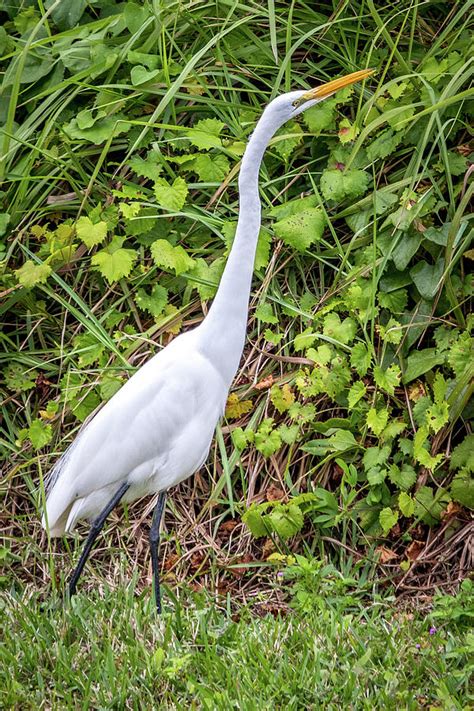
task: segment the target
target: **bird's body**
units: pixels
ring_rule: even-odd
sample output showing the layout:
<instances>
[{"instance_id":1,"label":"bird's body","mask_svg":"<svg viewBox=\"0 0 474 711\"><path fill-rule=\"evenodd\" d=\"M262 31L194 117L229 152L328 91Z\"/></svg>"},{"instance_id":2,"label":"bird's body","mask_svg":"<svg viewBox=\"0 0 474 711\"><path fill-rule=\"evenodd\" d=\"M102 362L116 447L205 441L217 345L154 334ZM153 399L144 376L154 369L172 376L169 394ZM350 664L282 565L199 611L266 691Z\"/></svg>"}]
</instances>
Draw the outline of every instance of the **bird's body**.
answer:
<instances>
[{"instance_id":1,"label":"bird's body","mask_svg":"<svg viewBox=\"0 0 474 711\"><path fill-rule=\"evenodd\" d=\"M279 96L267 106L250 139L243 158L239 178L239 217L235 239L216 296L207 316L198 327L179 336L149 361L115 394L83 429L52 471L43 523L52 535L59 535L72 530L77 520L87 518L95 521L70 585L72 595L89 552L106 516L120 500L131 501L145 494L163 492L194 473L206 459L218 419L222 416L229 389L238 367L245 340L248 306L255 254L261 221L258 179L262 158L271 138L284 123L341 88L370 75L370 70L352 74L308 91L296 91ZM151 542L157 604L160 610L157 548L159 524L165 498L160 495L151 530Z\"/></svg>"}]
</instances>

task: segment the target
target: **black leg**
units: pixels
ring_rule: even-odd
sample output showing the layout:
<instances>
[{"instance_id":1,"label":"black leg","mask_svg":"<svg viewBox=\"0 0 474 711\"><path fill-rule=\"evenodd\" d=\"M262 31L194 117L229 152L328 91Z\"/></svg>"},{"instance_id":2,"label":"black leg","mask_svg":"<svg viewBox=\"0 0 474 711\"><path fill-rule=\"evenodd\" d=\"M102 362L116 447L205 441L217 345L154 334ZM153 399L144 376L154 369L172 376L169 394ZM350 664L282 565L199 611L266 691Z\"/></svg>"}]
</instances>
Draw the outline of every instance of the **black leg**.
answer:
<instances>
[{"instance_id":1,"label":"black leg","mask_svg":"<svg viewBox=\"0 0 474 711\"><path fill-rule=\"evenodd\" d=\"M87 539L85 543L78 563L72 575L69 585L69 598L75 594L77 583L81 574L88 557L97 537L103 526L107 517L120 501L130 485L124 482L119 489L99 515L93 522Z\"/></svg>"},{"instance_id":2,"label":"black leg","mask_svg":"<svg viewBox=\"0 0 474 711\"><path fill-rule=\"evenodd\" d=\"M149 536L153 575L155 600L158 614L161 614L161 600L159 574L159 554L160 532L160 524L166 500L166 491L162 491L159 495L154 511Z\"/></svg>"}]
</instances>

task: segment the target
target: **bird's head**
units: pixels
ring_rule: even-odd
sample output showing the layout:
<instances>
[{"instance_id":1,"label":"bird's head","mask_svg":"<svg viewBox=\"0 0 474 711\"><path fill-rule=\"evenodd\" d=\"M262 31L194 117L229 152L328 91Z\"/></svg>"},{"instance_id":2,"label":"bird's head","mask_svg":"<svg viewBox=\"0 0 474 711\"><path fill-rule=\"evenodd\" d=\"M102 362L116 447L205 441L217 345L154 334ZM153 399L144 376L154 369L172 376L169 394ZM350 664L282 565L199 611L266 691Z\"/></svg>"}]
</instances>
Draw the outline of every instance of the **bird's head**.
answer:
<instances>
[{"instance_id":1,"label":"bird's head","mask_svg":"<svg viewBox=\"0 0 474 711\"><path fill-rule=\"evenodd\" d=\"M364 69L347 75L320 85L313 89L293 91L279 96L268 105L267 110L278 117L277 121L281 125L303 112L312 106L323 101L333 95L339 90L356 82L363 80L372 74L374 70L370 69Z\"/></svg>"}]
</instances>

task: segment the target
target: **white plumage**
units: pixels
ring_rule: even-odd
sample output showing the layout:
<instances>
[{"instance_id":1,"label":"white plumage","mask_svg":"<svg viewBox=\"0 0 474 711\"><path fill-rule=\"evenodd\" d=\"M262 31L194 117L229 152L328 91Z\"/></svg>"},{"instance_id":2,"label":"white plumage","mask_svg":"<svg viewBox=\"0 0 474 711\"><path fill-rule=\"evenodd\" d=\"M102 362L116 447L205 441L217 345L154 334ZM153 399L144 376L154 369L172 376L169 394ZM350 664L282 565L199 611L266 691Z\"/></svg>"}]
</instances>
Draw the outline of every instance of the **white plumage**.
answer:
<instances>
[{"instance_id":1,"label":"white plumage","mask_svg":"<svg viewBox=\"0 0 474 711\"><path fill-rule=\"evenodd\" d=\"M207 316L199 327L178 337L149 361L115 394L83 429L52 471L43 524L54 537L72 530L79 519L96 519L70 585L72 594L90 549L108 513L119 500L131 501L145 494L164 491L194 473L206 459L218 419L222 416L228 392L238 367L245 340L248 306L255 253L261 220L258 186L259 168L268 143L277 130L287 121L344 86L367 77L372 71L363 70L307 91L296 91L280 96L269 104L258 123L245 151L239 176L240 208L236 236L216 296ZM157 605L160 611L157 541L163 504L159 502L152 526L151 545Z\"/></svg>"}]
</instances>

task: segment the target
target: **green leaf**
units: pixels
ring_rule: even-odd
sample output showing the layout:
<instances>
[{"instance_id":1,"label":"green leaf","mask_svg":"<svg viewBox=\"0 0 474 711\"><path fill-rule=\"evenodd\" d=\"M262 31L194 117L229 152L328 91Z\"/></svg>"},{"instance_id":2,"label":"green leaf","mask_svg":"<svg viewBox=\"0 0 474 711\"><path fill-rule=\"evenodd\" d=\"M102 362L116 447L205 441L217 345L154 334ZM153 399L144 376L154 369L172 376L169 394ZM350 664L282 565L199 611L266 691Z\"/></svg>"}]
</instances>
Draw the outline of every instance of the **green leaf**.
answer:
<instances>
[{"instance_id":1,"label":"green leaf","mask_svg":"<svg viewBox=\"0 0 474 711\"><path fill-rule=\"evenodd\" d=\"M300 429L298 424L290 425L283 424L279 426L278 431L283 442L288 445L294 444L298 437Z\"/></svg>"},{"instance_id":2,"label":"green leaf","mask_svg":"<svg viewBox=\"0 0 474 711\"><path fill-rule=\"evenodd\" d=\"M254 269L256 270L261 269L267 266L269 259L271 243L271 234L266 228L262 227L259 233L255 258ZM226 245L226 253L228 254L232 246L236 231L237 225L237 221L228 221L223 224L222 231Z\"/></svg>"},{"instance_id":3,"label":"green leaf","mask_svg":"<svg viewBox=\"0 0 474 711\"><path fill-rule=\"evenodd\" d=\"M168 290L164 287L158 284L155 284L152 289L150 295L142 288L138 289L135 298L136 304L142 311L146 311L156 318L162 314L163 310L167 303L168 299Z\"/></svg>"},{"instance_id":4,"label":"green leaf","mask_svg":"<svg viewBox=\"0 0 474 711\"><path fill-rule=\"evenodd\" d=\"M147 70L144 66L140 65L132 66L130 77L131 75L131 80L132 86L139 86L146 83L150 82L157 78L162 72L158 69L152 70Z\"/></svg>"},{"instance_id":5,"label":"green leaf","mask_svg":"<svg viewBox=\"0 0 474 711\"><path fill-rule=\"evenodd\" d=\"M441 488L437 489L435 495L429 486L423 486L414 494L415 504L415 515L427 524L432 525L438 522L441 518L441 514L447 506L451 499L445 489Z\"/></svg>"},{"instance_id":6,"label":"green leaf","mask_svg":"<svg viewBox=\"0 0 474 711\"><path fill-rule=\"evenodd\" d=\"M450 492L453 499L470 510L474 509L474 478L470 472L466 469L461 469L456 475L451 483Z\"/></svg>"},{"instance_id":7,"label":"green leaf","mask_svg":"<svg viewBox=\"0 0 474 711\"><path fill-rule=\"evenodd\" d=\"M222 154L216 155L211 155L206 153L197 155L193 163L193 169L198 175L200 180L204 182L222 182L230 170L229 160Z\"/></svg>"},{"instance_id":8,"label":"green leaf","mask_svg":"<svg viewBox=\"0 0 474 711\"><path fill-rule=\"evenodd\" d=\"M398 505L401 512L406 518L410 518L414 514L415 510L415 503L413 499L410 495L403 491L399 494L398 501Z\"/></svg>"},{"instance_id":9,"label":"green leaf","mask_svg":"<svg viewBox=\"0 0 474 711\"><path fill-rule=\"evenodd\" d=\"M380 435L386 426L388 421L388 410L385 409L377 410L375 408L371 408L367 413L366 422L368 427L373 431L376 436Z\"/></svg>"},{"instance_id":10,"label":"green leaf","mask_svg":"<svg viewBox=\"0 0 474 711\"><path fill-rule=\"evenodd\" d=\"M10 214L5 212L6 213L0 213L0 237L4 236L6 234L8 225L10 221Z\"/></svg>"},{"instance_id":11,"label":"green leaf","mask_svg":"<svg viewBox=\"0 0 474 711\"><path fill-rule=\"evenodd\" d=\"M366 393L366 388L365 384L361 381L356 381L351 387L348 394L348 407L352 410L362 397L363 398Z\"/></svg>"},{"instance_id":12,"label":"green leaf","mask_svg":"<svg viewBox=\"0 0 474 711\"><path fill-rule=\"evenodd\" d=\"M299 197L295 199L287 201L282 204L274 206L269 210L268 215L279 220L281 220L292 215L299 214L308 209L318 207L318 199L316 195L310 195L305 197Z\"/></svg>"},{"instance_id":13,"label":"green leaf","mask_svg":"<svg viewBox=\"0 0 474 711\"><path fill-rule=\"evenodd\" d=\"M338 134L339 140L341 144L345 144L354 141L357 136L360 132L360 129L356 125L351 123L348 118L343 118L339 123L338 130Z\"/></svg>"},{"instance_id":14,"label":"green leaf","mask_svg":"<svg viewBox=\"0 0 474 711\"><path fill-rule=\"evenodd\" d=\"M323 334L342 344L347 344L354 339L357 329L357 323L350 317L346 317L342 322L338 314L333 311L325 316L323 323Z\"/></svg>"},{"instance_id":15,"label":"green leaf","mask_svg":"<svg viewBox=\"0 0 474 711\"><path fill-rule=\"evenodd\" d=\"M291 503L285 506L278 506L268 515L272 530L282 539L285 540L297 534L302 529L304 522L304 517L300 507Z\"/></svg>"},{"instance_id":16,"label":"green leaf","mask_svg":"<svg viewBox=\"0 0 474 711\"><path fill-rule=\"evenodd\" d=\"M371 362L371 355L368 350L365 344L361 342L355 344L352 348L350 360L352 366L356 371L360 377L363 377L367 372Z\"/></svg>"},{"instance_id":17,"label":"green leaf","mask_svg":"<svg viewBox=\"0 0 474 711\"><path fill-rule=\"evenodd\" d=\"M375 365L373 370L375 383L384 391L391 395L394 395L395 389L399 384L401 375L400 369L398 365L394 364L385 370L381 366Z\"/></svg>"},{"instance_id":18,"label":"green leaf","mask_svg":"<svg viewBox=\"0 0 474 711\"><path fill-rule=\"evenodd\" d=\"M100 395L102 400L106 401L112 398L115 393L121 388L123 384L123 380L120 378L106 373L102 378L100 384Z\"/></svg>"},{"instance_id":19,"label":"green leaf","mask_svg":"<svg viewBox=\"0 0 474 711\"><path fill-rule=\"evenodd\" d=\"M385 158L394 152L404 136L400 133L394 133L391 129L387 129L378 135L378 137L366 148L368 159L372 162L376 160Z\"/></svg>"},{"instance_id":20,"label":"green leaf","mask_svg":"<svg viewBox=\"0 0 474 711\"><path fill-rule=\"evenodd\" d=\"M431 300L435 297L438 292L444 269L444 259L439 259L434 265L428 264L425 260L421 260L414 266L410 270L410 274L420 294L424 299Z\"/></svg>"},{"instance_id":21,"label":"green leaf","mask_svg":"<svg viewBox=\"0 0 474 711\"><path fill-rule=\"evenodd\" d=\"M325 218L323 212L318 208L307 208L299 212L283 218L273 224L273 228L276 235L292 248L302 252L309 248L313 244L319 242L323 234L325 225Z\"/></svg>"},{"instance_id":22,"label":"green leaf","mask_svg":"<svg viewBox=\"0 0 474 711\"><path fill-rule=\"evenodd\" d=\"M124 239L116 236L106 248L99 251L91 257L91 263L110 284L120 279L129 275L137 256L136 250L120 247L123 243Z\"/></svg>"},{"instance_id":23,"label":"green leaf","mask_svg":"<svg viewBox=\"0 0 474 711\"><path fill-rule=\"evenodd\" d=\"M417 478L415 470L409 464L403 464L401 470L398 465L392 464L389 469L388 477L390 481L400 489L406 491L410 490L415 483Z\"/></svg>"},{"instance_id":24,"label":"green leaf","mask_svg":"<svg viewBox=\"0 0 474 711\"><path fill-rule=\"evenodd\" d=\"M375 467L384 465L387 461L391 453L391 446L387 445L381 448L379 447L370 447L365 450L363 457L363 464L366 471L371 469Z\"/></svg>"},{"instance_id":25,"label":"green leaf","mask_svg":"<svg viewBox=\"0 0 474 711\"><path fill-rule=\"evenodd\" d=\"M177 211L181 210L186 200L188 192L188 188L185 181L181 177L177 177L171 184L163 178L158 178L155 183L154 189L155 195L159 205L171 211Z\"/></svg>"},{"instance_id":26,"label":"green leaf","mask_svg":"<svg viewBox=\"0 0 474 711\"><path fill-rule=\"evenodd\" d=\"M78 357L78 363L81 368L89 366L99 361L105 349L104 344L95 337L95 335L89 332L86 332L75 337L73 342L75 351L77 351Z\"/></svg>"},{"instance_id":27,"label":"green leaf","mask_svg":"<svg viewBox=\"0 0 474 711\"><path fill-rule=\"evenodd\" d=\"M272 403L280 414L287 411L295 401L295 396L290 387L289 384L284 384L281 388L277 385L273 385L270 392L270 398Z\"/></svg>"},{"instance_id":28,"label":"green leaf","mask_svg":"<svg viewBox=\"0 0 474 711\"><path fill-rule=\"evenodd\" d=\"M129 50L127 54L127 63L134 65L145 65L149 70L157 69L159 64L159 57L154 54L148 54L133 50Z\"/></svg>"},{"instance_id":29,"label":"green leaf","mask_svg":"<svg viewBox=\"0 0 474 711\"><path fill-rule=\"evenodd\" d=\"M94 223L86 216L81 216L76 223L76 231L78 238L82 240L89 249L103 242L107 235L108 227L106 221L101 221Z\"/></svg>"},{"instance_id":30,"label":"green leaf","mask_svg":"<svg viewBox=\"0 0 474 711\"><path fill-rule=\"evenodd\" d=\"M428 450L430 443L428 439L428 429L424 426L420 426L415 435L413 446L413 455L416 461L431 471L435 469L444 458L443 454L432 456Z\"/></svg>"},{"instance_id":31,"label":"green leaf","mask_svg":"<svg viewBox=\"0 0 474 711\"><path fill-rule=\"evenodd\" d=\"M398 520L398 512L391 509L391 508L387 507L380 511L379 516L379 521L382 528L383 534L385 537L397 522Z\"/></svg>"},{"instance_id":32,"label":"green leaf","mask_svg":"<svg viewBox=\"0 0 474 711\"><path fill-rule=\"evenodd\" d=\"M148 153L146 158L144 159L139 156L133 156L128 160L128 164L130 167L138 176L147 178L155 182L159 179L160 174L162 171L162 167L158 162L158 154L153 150Z\"/></svg>"},{"instance_id":33,"label":"green leaf","mask_svg":"<svg viewBox=\"0 0 474 711\"><path fill-rule=\"evenodd\" d=\"M46 424L40 419L35 419L28 429L28 437L36 451L42 448L50 442L52 438L52 427L50 424Z\"/></svg>"},{"instance_id":34,"label":"green leaf","mask_svg":"<svg viewBox=\"0 0 474 711\"><path fill-rule=\"evenodd\" d=\"M195 265L188 275L197 281L196 286L200 297L203 301L214 297L218 287L225 265L225 259L219 258L208 264L203 258L199 258L195 261Z\"/></svg>"},{"instance_id":35,"label":"green leaf","mask_svg":"<svg viewBox=\"0 0 474 711\"><path fill-rule=\"evenodd\" d=\"M133 127L125 114L117 114L119 113L97 120L92 127L81 129L79 126L77 117L73 118L69 123L63 126L63 130L70 139L75 139L88 142L95 144L101 144L108 140L121 134L126 133Z\"/></svg>"},{"instance_id":36,"label":"green leaf","mask_svg":"<svg viewBox=\"0 0 474 711\"><path fill-rule=\"evenodd\" d=\"M415 351L410 354L407 359L402 381L405 385L426 372L431 370L436 366L444 363L445 358L444 354L433 348L429 348L421 351Z\"/></svg>"},{"instance_id":37,"label":"green leaf","mask_svg":"<svg viewBox=\"0 0 474 711\"><path fill-rule=\"evenodd\" d=\"M408 293L406 289L402 288L389 293L379 292L377 295L378 303L384 308L386 308L395 314L401 313L405 310L408 300Z\"/></svg>"},{"instance_id":38,"label":"green leaf","mask_svg":"<svg viewBox=\"0 0 474 711\"><path fill-rule=\"evenodd\" d=\"M271 324L277 324L279 320L277 316L274 314L273 309L271 302L261 302L255 312L255 317L260 321Z\"/></svg>"},{"instance_id":39,"label":"green leaf","mask_svg":"<svg viewBox=\"0 0 474 711\"><path fill-rule=\"evenodd\" d=\"M393 250L391 256L396 267L399 271L403 271L408 265L413 256L417 253L422 241L422 237L420 233L416 232L411 233L409 232L402 235L398 243Z\"/></svg>"},{"instance_id":40,"label":"green leaf","mask_svg":"<svg viewBox=\"0 0 474 711\"><path fill-rule=\"evenodd\" d=\"M265 522L261 512L256 505L252 505L242 516L243 523L247 526L254 537L259 538L264 536L268 536L271 531L265 524Z\"/></svg>"},{"instance_id":41,"label":"green leaf","mask_svg":"<svg viewBox=\"0 0 474 711\"><path fill-rule=\"evenodd\" d=\"M242 450L246 448L248 441L246 435L244 431L241 427L236 427L238 428L233 429L232 434L231 432L232 441L234 445L237 449Z\"/></svg>"},{"instance_id":42,"label":"green leaf","mask_svg":"<svg viewBox=\"0 0 474 711\"><path fill-rule=\"evenodd\" d=\"M303 132L299 124L295 121L289 121L277 132L276 136L277 140L272 144L278 154L286 161L301 142L303 136ZM278 140L278 137L282 135L286 137Z\"/></svg>"},{"instance_id":43,"label":"green leaf","mask_svg":"<svg viewBox=\"0 0 474 711\"><path fill-rule=\"evenodd\" d=\"M176 275L186 272L193 268L195 264L195 260L190 257L181 245L173 246L166 240L160 239L154 242L151 246L151 252L154 260L157 265L167 270L173 270Z\"/></svg>"},{"instance_id":44,"label":"green leaf","mask_svg":"<svg viewBox=\"0 0 474 711\"><path fill-rule=\"evenodd\" d=\"M303 113L303 119L307 126L310 132L317 133L330 128L334 128L335 124L335 117L336 99L326 99L325 101L311 107Z\"/></svg>"},{"instance_id":45,"label":"green leaf","mask_svg":"<svg viewBox=\"0 0 474 711\"><path fill-rule=\"evenodd\" d=\"M14 270L19 284L27 288L32 288L38 284L45 283L52 272L51 267L45 263L37 264L31 260L27 260L20 269Z\"/></svg>"},{"instance_id":46,"label":"green leaf","mask_svg":"<svg viewBox=\"0 0 474 711\"><path fill-rule=\"evenodd\" d=\"M273 418L266 418L261 424L255 434L255 443L256 449L262 453L266 457L268 457L275 453L280 447L282 442L278 430L273 429Z\"/></svg>"},{"instance_id":47,"label":"green leaf","mask_svg":"<svg viewBox=\"0 0 474 711\"><path fill-rule=\"evenodd\" d=\"M432 404L426 411L426 425L436 434L449 420L449 407L447 401Z\"/></svg>"},{"instance_id":48,"label":"green leaf","mask_svg":"<svg viewBox=\"0 0 474 711\"><path fill-rule=\"evenodd\" d=\"M10 390L20 392L25 392L36 387L36 379L39 373L35 370L31 370L20 363L10 363L4 373L4 378L6 385Z\"/></svg>"},{"instance_id":49,"label":"green leaf","mask_svg":"<svg viewBox=\"0 0 474 711\"><path fill-rule=\"evenodd\" d=\"M464 439L464 440L453 449L451 456L449 468L452 470L454 469L465 468L470 472L474 472L474 434L469 434Z\"/></svg>"},{"instance_id":50,"label":"green leaf","mask_svg":"<svg viewBox=\"0 0 474 711\"><path fill-rule=\"evenodd\" d=\"M225 125L224 123L216 119L209 118L198 121L194 127L187 130L185 134L192 144L200 150L204 150L216 147L220 147L222 143L220 135Z\"/></svg>"},{"instance_id":51,"label":"green leaf","mask_svg":"<svg viewBox=\"0 0 474 711\"><path fill-rule=\"evenodd\" d=\"M320 187L325 200L332 200L336 202L341 202L347 198L354 199L364 194L367 190L371 176L366 172L362 170L349 169L344 171L337 169L327 169L322 172Z\"/></svg>"},{"instance_id":52,"label":"green leaf","mask_svg":"<svg viewBox=\"0 0 474 711\"><path fill-rule=\"evenodd\" d=\"M457 340L453 343L448 352L448 363L453 370L456 376L460 376L466 368L472 361L474 357L474 340L467 331L462 333Z\"/></svg>"}]
</instances>

